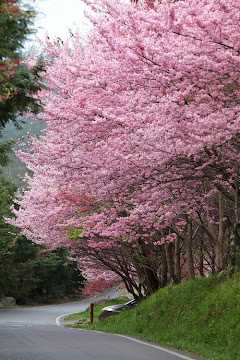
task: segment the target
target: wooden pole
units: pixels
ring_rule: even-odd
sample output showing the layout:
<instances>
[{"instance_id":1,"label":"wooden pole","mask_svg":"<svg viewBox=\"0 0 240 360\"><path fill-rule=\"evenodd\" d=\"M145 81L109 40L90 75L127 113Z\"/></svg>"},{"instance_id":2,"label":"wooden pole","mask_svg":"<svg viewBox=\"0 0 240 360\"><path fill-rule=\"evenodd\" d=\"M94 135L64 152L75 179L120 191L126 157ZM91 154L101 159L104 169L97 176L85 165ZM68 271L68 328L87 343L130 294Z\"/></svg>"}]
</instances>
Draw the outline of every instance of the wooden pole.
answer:
<instances>
[{"instance_id":1,"label":"wooden pole","mask_svg":"<svg viewBox=\"0 0 240 360\"><path fill-rule=\"evenodd\" d=\"M93 324L93 320L94 310L94 303L91 303L90 306L90 320L91 324Z\"/></svg>"}]
</instances>

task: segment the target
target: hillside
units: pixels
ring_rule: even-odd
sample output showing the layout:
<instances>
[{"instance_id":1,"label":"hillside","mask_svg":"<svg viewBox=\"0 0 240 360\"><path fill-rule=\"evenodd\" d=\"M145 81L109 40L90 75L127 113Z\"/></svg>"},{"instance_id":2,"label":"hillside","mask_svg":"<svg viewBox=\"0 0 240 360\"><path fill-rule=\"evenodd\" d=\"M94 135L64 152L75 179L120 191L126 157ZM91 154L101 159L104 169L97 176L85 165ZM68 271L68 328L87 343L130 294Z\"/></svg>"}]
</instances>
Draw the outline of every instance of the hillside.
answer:
<instances>
[{"instance_id":1,"label":"hillside","mask_svg":"<svg viewBox=\"0 0 240 360\"><path fill-rule=\"evenodd\" d=\"M29 137L31 136L38 135L42 134L42 130L44 127L44 123L41 121L33 121L23 118L24 122L21 129L17 129L12 122L8 123L3 131L3 136L0 140L4 142L8 140L12 140L16 142L12 149L19 149L17 142L20 141L25 144L24 149L26 149L29 145ZM10 179L19 187L23 187L23 182L22 180L27 170L26 166L20 161L14 153L9 154L10 161L9 165L4 169L4 174Z\"/></svg>"},{"instance_id":2,"label":"hillside","mask_svg":"<svg viewBox=\"0 0 240 360\"><path fill-rule=\"evenodd\" d=\"M144 301L135 309L123 312L117 316L96 323L92 326L87 326L88 328L135 336L168 346L188 351L198 355L217 360L240 360L240 274L236 274L229 280L225 274L221 274L207 278L201 278L175 286L170 286L157 292L153 295Z\"/></svg>"}]
</instances>

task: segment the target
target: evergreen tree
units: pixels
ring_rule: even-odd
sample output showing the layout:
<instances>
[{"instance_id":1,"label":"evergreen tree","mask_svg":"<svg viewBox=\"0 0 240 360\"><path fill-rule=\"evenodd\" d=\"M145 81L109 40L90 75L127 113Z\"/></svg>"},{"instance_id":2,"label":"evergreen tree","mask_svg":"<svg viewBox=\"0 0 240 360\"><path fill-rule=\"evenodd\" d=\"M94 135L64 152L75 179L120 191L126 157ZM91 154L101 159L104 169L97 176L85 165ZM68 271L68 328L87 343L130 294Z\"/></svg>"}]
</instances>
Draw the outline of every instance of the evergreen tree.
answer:
<instances>
[{"instance_id":1,"label":"evergreen tree","mask_svg":"<svg viewBox=\"0 0 240 360\"><path fill-rule=\"evenodd\" d=\"M14 122L16 126L19 126L18 114L22 114L23 112L30 111L37 113L40 108L39 102L31 96L41 88L40 81L41 77L40 74L44 66L43 61L40 59L34 67L30 68L23 62L23 56L22 49L27 36L33 32L32 26L35 13L31 7L23 4L21 0L0 0L0 130L4 128L5 124L10 120Z\"/></svg>"},{"instance_id":2,"label":"evergreen tree","mask_svg":"<svg viewBox=\"0 0 240 360\"><path fill-rule=\"evenodd\" d=\"M1 173L0 175L0 297L6 294L8 290L9 285L12 281L12 277L14 277L13 270L11 267L11 262L12 250L17 239L14 233L14 227L10 225L5 223L4 217L11 216L11 212L10 207L12 203L12 199L16 189L15 185L9 181L5 179Z\"/></svg>"}]
</instances>

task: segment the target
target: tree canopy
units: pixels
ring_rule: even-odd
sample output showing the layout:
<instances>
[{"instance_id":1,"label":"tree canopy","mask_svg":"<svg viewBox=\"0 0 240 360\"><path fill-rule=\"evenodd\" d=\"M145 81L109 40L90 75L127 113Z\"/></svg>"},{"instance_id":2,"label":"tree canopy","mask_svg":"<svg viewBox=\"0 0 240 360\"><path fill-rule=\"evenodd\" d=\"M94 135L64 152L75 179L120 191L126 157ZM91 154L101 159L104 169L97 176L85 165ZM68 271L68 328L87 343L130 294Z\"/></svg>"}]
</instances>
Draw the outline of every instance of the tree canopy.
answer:
<instances>
[{"instance_id":1,"label":"tree canopy","mask_svg":"<svg viewBox=\"0 0 240 360\"><path fill-rule=\"evenodd\" d=\"M37 242L44 243L53 248L60 246L71 247L85 265L89 278L122 279L133 294L140 297L143 291L148 294L169 283L230 268L234 271L238 267L239 243L239 67L240 12L238 0L231 0L226 4L219 0L189 0L173 2L163 1L150 6L146 2L137 4L106 0L88 2L99 15L90 17L94 26L89 42L85 46L78 35L64 45L47 39L43 49L49 58L45 80L50 87L39 94L45 105L41 117L47 124L46 136L33 140L31 153L18 153L35 175L28 179L29 188L18 202L20 206L12 223L23 229L23 233Z\"/></svg>"}]
</instances>

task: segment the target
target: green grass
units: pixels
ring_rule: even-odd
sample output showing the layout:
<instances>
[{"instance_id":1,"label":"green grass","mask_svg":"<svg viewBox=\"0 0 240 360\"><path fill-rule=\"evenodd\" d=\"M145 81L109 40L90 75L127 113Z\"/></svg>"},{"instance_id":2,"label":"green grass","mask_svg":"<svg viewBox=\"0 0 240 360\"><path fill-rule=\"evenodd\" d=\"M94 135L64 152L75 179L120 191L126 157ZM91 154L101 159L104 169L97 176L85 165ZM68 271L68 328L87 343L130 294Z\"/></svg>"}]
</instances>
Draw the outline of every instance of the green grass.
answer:
<instances>
[{"instance_id":1,"label":"green grass","mask_svg":"<svg viewBox=\"0 0 240 360\"><path fill-rule=\"evenodd\" d=\"M220 275L213 277L205 278L201 278L175 286L170 286L159 291L144 301L135 309L122 312L118 315L99 322L95 321L92 326L88 323L80 326L85 328L135 336L168 346L188 351L195 354L216 360L240 360L240 274L236 274L230 279ZM96 318L101 308L108 304L96 307ZM77 315L80 317L89 316L89 312Z\"/></svg>"},{"instance_id":2,"label":"green grass","mask_svg":"<svg viewBox=\"0 0 240 360\"><path fill-rule=\"evenodd\" d=\"M94 322L95 324L98 320L99 314L102 308L108 306L117 304L126 303L127 302L126 298L125 300L114 300L114 299L102 305L95 305L94 308ZM71 320L86 319L86 323L85 325L89 326L90 324L90 311L88 310L86 311L72 314L67 316L64 320L69 321ZM80 327L77 325L72 325L72 327Z\"/></svg>"}]
</instances>

